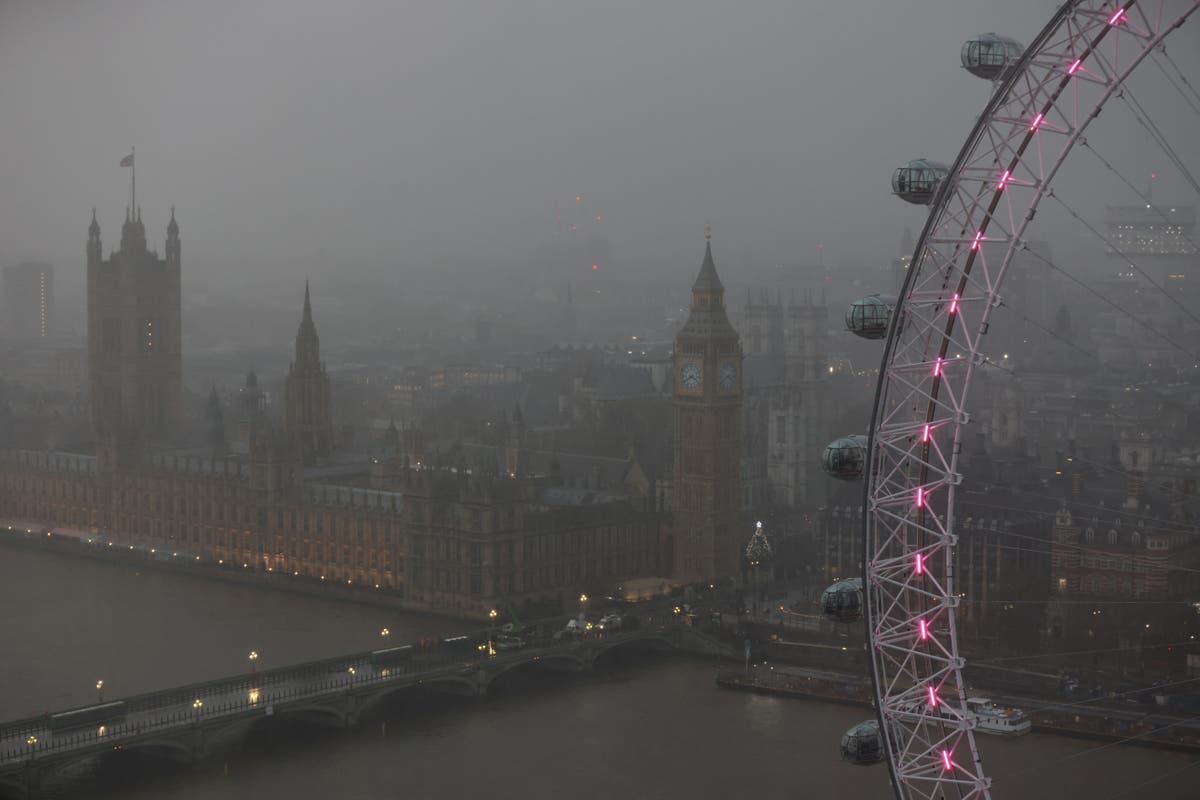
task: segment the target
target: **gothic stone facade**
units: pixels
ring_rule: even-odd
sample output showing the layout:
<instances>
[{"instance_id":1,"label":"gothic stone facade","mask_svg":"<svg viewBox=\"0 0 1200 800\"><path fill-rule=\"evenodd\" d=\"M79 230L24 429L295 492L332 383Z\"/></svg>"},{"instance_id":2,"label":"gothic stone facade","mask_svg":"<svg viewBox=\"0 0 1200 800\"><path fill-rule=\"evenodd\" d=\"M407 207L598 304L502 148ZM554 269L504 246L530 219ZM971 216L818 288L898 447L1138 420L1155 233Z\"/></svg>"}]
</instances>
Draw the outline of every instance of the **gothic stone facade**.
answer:
<instances>
[{"instance_id":1,"label":"gothic stone facade","mask_svg":"<svg viewBox=\"0 0 1200 800\"><path fill-rule=\"evenodd\" d=\"M119 469L108 481L114 494L112 526L101 528L96 457L8 450L0 454L0 523L101 535L116 545L181 553L203 561L384 590L404 598L407 607L482 619L499 603L518 607L527 602L564 607L581 592L613 588L623 578L661 575L660 517L634 500L585 505L560 502L535 480L474 477L445 469L403 468L399 486L386 490L302 483L298 461L255 456L243 461L159 456L146 457L136 469Z\"/></svg>"},{"instance_id":2,"label":"gothic stone facade","mask_svg":"<svg viewBox=\"0 0 1200 800\"><path fill-rule=\"evenodd\" d=\"M673 452L674 458L673 515L674 578L693 583L738 573L741 518L741 448L742 354L739 337L727 318L722 285L708 243L701 270L693 286L689 318L675 339L673 371Z\"/></svg>"}]
</instances>

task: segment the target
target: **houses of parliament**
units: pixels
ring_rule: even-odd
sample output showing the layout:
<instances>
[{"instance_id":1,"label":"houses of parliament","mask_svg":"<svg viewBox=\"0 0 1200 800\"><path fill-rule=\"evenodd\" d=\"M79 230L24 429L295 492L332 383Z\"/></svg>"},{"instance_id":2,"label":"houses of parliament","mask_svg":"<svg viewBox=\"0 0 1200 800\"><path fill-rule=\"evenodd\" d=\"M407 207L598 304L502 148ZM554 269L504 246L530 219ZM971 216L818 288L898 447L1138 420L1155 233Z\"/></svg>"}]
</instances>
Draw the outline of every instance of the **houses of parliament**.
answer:
<instances>
[{"instance_id":1,"label":"houses of parliament","mask_svg":"<svg viewBox=\"0 0 1200 800\"><path fill-rule=\"evenodd\" d=\"M307 284L279 419L270 418L253 372L229 413L212 392L202 421L208 432L204 447L180 447L182 385L181 231L172 208L162 257L149 248L140 210L127 210L118 249L103 257L101 231L94 212L86 241L88 369L95 452L0 451L0 522L142 550L176 553L187 559L389 592L407 607L483 619L492 608L569 608L582 591L611 593L626 582L664 587L735 575L745 526L739 513L743 349L725 311L724 290L708 243L692 292L689 318L675 340L671 397L674 442L669 473L650 479L636 465L612 464L612 459L538 452L528 442L519 407L506 422L504 443L460 449L453 457L428 446L418 430L390 428L387 451L364 461L363 471L352 479L326 468L335 445L331 395ZM566 473L617 469L605 491L590 490ZM225 425L226 413L238 415L236 426Z\"/></svg>"}]
</instances>

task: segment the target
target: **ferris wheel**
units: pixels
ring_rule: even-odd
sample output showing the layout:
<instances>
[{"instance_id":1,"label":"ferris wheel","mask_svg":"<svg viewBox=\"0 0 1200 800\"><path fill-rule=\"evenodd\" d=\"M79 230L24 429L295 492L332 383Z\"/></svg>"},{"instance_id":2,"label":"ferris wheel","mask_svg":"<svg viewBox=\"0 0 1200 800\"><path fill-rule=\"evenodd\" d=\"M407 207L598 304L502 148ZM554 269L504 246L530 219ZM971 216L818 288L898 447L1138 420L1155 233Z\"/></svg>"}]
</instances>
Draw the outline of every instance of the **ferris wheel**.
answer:
<instances>
[{"instance_id":1,"label":"ferris wheel","mask_svg":"<svg viewBox=\"0 0 1200 800\"><path fill-rule=\"evenodd\" d=\"M961 54L965 69L995 83L991 98L951 166L922 159L904 164L893 174L892 191L906 201L931 207L898 297L872 296L852 304L846 325L863 338L886 339L869 435L838 440L826 448L823 467L837 478L865 477L863 577L833 584L822 599L827 616L839 620L864 618L878 719L854 727L843 740L843 756L859 764L887 760L897 798L987 798L991 789L975 741L976 717L968 710L954 615L959 602L955 581L955 492L961 481L959 453L971 415L968 398L973 373L997 363L987 335L992 313L1003 304L1003 281L1014 256L1028 249L1025 231L1044 201L1055 198L1053 183L1069 154L1087 144L1087 130L1108 101L1122 97L1127 78L1151 55L1164 53L1164 41L1200 8L1194 0L1127 1L1072 0L1061 5L1028 48L993 33L967 41Z\"/></svg>"}]
</instances>

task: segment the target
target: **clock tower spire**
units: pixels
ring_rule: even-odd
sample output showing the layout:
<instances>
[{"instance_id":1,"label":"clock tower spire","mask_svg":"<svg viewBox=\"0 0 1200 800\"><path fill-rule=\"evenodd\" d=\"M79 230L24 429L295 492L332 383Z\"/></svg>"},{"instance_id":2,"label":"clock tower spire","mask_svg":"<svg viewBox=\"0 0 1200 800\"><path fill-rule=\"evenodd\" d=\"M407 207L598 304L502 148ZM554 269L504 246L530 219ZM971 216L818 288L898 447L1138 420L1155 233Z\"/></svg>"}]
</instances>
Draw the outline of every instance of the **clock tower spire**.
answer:
<instances>
[{"instance_id":1,"label":"clock tower spire","mask_svg":"<svg viewBox=\"0 0 1200 800\"><path fill-rule=\"evenodd\" d=\"M689 318L676 337L674 350L673 419L674 490L673 495L673 578L693 582L734 575L738 570L740 503L742 356L740 338L726 316L723 285L718 275L711 247L711 228L706 228L706 249L700 270L693 284Z\"/></svg>"}]
</instances>

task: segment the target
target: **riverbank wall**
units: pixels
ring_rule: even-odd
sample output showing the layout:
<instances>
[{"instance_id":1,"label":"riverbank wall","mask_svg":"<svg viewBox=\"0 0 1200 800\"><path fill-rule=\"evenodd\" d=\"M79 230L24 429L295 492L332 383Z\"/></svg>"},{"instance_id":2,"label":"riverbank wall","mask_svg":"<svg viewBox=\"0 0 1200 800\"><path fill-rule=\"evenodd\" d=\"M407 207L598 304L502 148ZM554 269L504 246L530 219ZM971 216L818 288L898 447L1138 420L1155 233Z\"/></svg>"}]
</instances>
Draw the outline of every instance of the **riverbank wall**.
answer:
<instances>
[{"instance_id":1,"label":"riverbank wall","mask_svg":"<svg viewBox=\"0 0 1200 800\"><path fill-rule=\"evenodd\" d=\"M1195 719L1087 705L1044 702L1031 698L993 697L1002 704L1020 707L1027 713L1036 732L1109 742L1118 742L1179 751L1200 752L1200 727ZM843 703L870 709L869 714L874 717L871 682L860 674L808 669L791 666L751 665L747 667L725 666L718 670L715 683L721 688L798 698Z\"/></svg>"}]
</instances>

